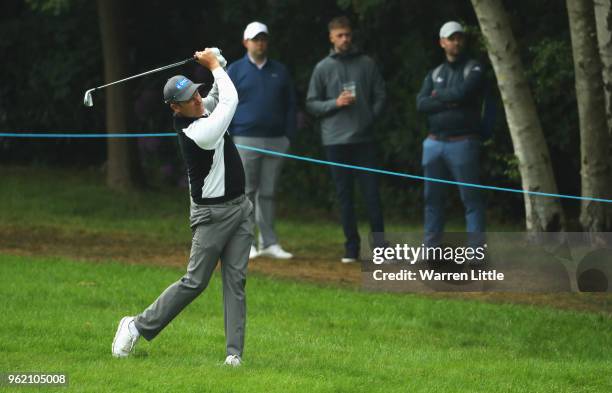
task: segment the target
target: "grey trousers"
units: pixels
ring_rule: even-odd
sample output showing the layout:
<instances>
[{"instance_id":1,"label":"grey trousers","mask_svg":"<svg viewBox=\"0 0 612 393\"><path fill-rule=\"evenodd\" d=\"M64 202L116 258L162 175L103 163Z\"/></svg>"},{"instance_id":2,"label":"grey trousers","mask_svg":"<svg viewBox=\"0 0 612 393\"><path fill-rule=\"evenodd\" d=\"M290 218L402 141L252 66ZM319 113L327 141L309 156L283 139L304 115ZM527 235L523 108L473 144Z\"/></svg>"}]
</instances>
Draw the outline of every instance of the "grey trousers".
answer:
<instances>
[{"instance_id":1,"label":"grey trousers","mask_svg":"<svg viewBox=\"0 0 612 393\"><path fill-rule=\"evenodd\" d=\"M227 355L243 355L246 315L246 299L245 290L247 267L250 247L252 243L253 209L252 204L244 195L231 201L215 205L192 205L191 213L193 236L190 257L186 274L176 282L168 287L149 307L136 317L135 324L141 335L148 340L152 340L158 334L192 301L206 288L220 258L223 289L224 312Z\"/></svg>"},{"instance_id":2,"label":"grey trousers","mask_svg":"<svg viewBox=\"0 0 612 393\"><path fill-rule=\"evenodd\" d=\"M239 148L239 152L243 165L246 177L245 192L255 207L255 222L259 230L259 246L264 248L279 243L274 228L276 188L284 159L281 157ZM255 137L233 136L234 143L283 153L287 152L289 148L289 141L287 137Z\"/></svg>"}]
</instances>

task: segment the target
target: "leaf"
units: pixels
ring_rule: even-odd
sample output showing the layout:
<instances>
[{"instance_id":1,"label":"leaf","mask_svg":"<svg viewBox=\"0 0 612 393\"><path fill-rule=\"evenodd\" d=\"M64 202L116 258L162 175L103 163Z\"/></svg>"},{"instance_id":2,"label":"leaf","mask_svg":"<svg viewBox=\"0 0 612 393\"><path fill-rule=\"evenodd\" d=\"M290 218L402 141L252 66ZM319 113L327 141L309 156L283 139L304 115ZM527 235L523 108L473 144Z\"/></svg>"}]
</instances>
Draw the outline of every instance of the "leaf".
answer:
<instances>
[{"instance_id":1,"label":"leaf","mask_svg":"<svg viewBox=\"0 0 612 393\"><path fill-rule=\"evenodd\" d=\"M43 12L46 13L50 13L57 16L68 9L71 4L71 0L25 0L26 4L28 4L32 10Z\"/></svg>"}]
</instances>

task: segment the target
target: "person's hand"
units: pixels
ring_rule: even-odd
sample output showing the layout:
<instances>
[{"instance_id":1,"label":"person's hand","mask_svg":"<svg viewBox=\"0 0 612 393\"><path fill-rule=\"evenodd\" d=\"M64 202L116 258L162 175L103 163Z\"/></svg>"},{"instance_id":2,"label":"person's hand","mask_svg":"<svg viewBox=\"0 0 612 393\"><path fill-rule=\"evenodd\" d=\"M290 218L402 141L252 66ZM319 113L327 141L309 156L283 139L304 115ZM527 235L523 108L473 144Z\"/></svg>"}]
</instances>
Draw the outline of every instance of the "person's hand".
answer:
<instances>
[{"instance_id":1,"label":"person's hand","mask_svg":"<svg viewBox=\"0 0 612 393\"><path fill-rule=\"evenodd\" d=\"M203 66L212 71L220 66L216 54L209 48L207 48L203 51L197 51L194 53L194 57L199 64Z\"/></svg>"},{"instance_id":2,"label":"person's hand","mask_svg":"<svg viewBox=\"0 0 612 393\"><path fill-rule=\"evenodd\" d=\"M343 107L351 105L355 102L355 98L351 93L347 91L343 91L338 97L336 100L336 106L339 107Z\"/></svg>"}]
</instances>

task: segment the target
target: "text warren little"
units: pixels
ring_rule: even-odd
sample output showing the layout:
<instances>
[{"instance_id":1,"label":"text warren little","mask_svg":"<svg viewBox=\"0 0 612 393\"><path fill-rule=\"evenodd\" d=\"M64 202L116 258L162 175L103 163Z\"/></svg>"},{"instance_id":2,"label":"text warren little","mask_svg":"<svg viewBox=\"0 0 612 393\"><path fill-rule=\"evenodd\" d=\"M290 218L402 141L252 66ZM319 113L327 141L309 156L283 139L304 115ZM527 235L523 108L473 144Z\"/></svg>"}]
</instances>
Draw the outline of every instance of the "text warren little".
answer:
<instances>
[{"instance_id":1,"label":"text warren little","mask_svg":"<svg viewBox=\"0 0 612 393\"><path fill-rule=\"evenodd\" d=\"M398 272L384 272L381 269L372 271L372 276L375 281L414 281L418 280L423 281L500 281L504 280L504 273L493 270L473 270L469 272L438 272L434 270L418 270L420 271L401 270Z\"/></svg>"}]
</instances>

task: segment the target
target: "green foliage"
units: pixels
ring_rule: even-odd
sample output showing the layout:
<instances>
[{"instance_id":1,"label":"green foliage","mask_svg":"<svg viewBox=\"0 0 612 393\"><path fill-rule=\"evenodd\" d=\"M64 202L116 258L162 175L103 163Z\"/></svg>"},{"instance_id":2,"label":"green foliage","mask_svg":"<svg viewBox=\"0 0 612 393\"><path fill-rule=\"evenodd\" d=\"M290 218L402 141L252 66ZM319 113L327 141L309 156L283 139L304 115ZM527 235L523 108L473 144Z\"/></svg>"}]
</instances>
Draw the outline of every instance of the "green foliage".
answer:
<instances>
[{"instance_id":1,"label":"green foliage","mask_svg":"<svg viewBox=\"0 0 612 393\"><path fill-rule=\"evenodd\" d=\"M437 34L439 27L448 20L459 20L468 27L470 54L488 64L488 59L470 2L429 1L426 6L415 0L313 0L306 4L299 0L276 1L264 0L214 1L208 2L186 1L179 7L161 0L150 0L144 8L137 2L129 2L127 15L130 72L136 73L183 58L202 46L219 46L230 63L243 56L242 31L247 23L257 19L267 23L271 31L270 56L286 64L294 79L300 111L300 133L292 145L292 153L323 159L317 120L306 113L304 102L309 79L314 65L330 52L326 24L334 16L346 13L355 23L355 43L377 61L386 82L388 97L383 116L376 121L375 130L382 168L421 175L421 143L427 132L424 116L416 112L415 97L427 72L443 60ZM0 87L0 126L6 130L58 131L99 131L104 129L104 91L96 93L94 109L80 106L84 90L103 83L101 49L95 2L60 0L9 0L3 3L0 18L0 51L10 54L0 71L3 83ZM567 193L579 193L579 165L577 119L566 11L563 3L555 0L529 1L507 1L513 31L517 38L552 157L560 190ZM0 139L0 162L66 165L102 165L105 157L104 142L66 140L42 141L21 141ZM131 129L144 132L162 132L171 129L170 117L160 98L161 87L168 77L180 73L210 84L210 76L194 65L129 82L133 105L128 108ZM335 196L328 169L318 165L287 160L280 191L283 199L292 203L335 211ZM484 150L482 183L521 188L513 151L500 99L494 138ZM386 215L419 214L422 210L422 183L385 176L382 181ZM157 151L145 151L149 178L162 178L158 172L170 164L175 168L173 184L183 175L173 142L163 141ZM504 206L507 215L519 218L522 213L522 196L495 193L495 205Z\"/></svg>"},{"instance_id":2,"label":"green foliage","mask_svg":"<svg viewBox=\"0 0 612 393\"><path fill-rule=\"evenodd\" d=\"M101 50L95 13L95 2L76 2L61 15L49 15L43 12L34 12L26 8L16 11L18 18L0 18L0 52L10 54L0 71L2 80L9 81L0 88L0 122L2 130L47 131L78 131L98 129L104 117L103 113L83 110L81 105L84 89L99 81L102 70L100 54ZM68 163L75 164L87 159L99 159L104 156L104 150L99 148L86 151L83 147L88 145L79 141L53 140L45 141L5 139L0 145L0 160L16 162Z\"/></svg>"},{"instance_id":3,"label":"green foliage","mask_svg":"<svg viewBox=\"0 0 612 393\"><path fill-rule=\"evenodd\" d=\"M52 14L54 15L58 15L67 10L70 6L71 0L25 0L26 4L27 4L34 10Z\"/></svg>"},{"instance_id":4,"label":"green foliage","mask_svg":"<svg viewBox=\"0 0 612 393\"><path fill-rule=\"evenodd\" d=\"M386 0L337 0L337 3L340 8L346 11L351 10L360 17L364 17L368 14L375 11L385 5Z\"/></svg>"},{"instance_id":5,"label":"green foliage","mask_svg":"<svg viewBox=\"0 0 612 393\"><path fill-rule=\"evenodd\" d=\"M537 105L542 109L540 116L544 124L554 124L551 120L570 116L571 121L567 121L562 124L557 123L553 129L546 130L549 142L553 146L565 151L579 144L579 134L573 127L577 127L576 104L575 94L567 94L574 89L574 73L571 46L569 42L555 39L544 39L527 48L533 58L531 66L528 70L528 75L532 84Z\"/></svg>"},{"instance_id":6,"label":"green foliage","mask_svg":"<svg viewBox=\"0 0 612 393\"><path fill-rule=\"evenodd\" d=\"M528 47L528 53L532 59L528 71L528 75L533 92L545 136L550 149L560 187L571 193L579 193L580 153L580 138L574 80L574 72L570 40L545 38Z\"/></svg>"}]
</instances>

